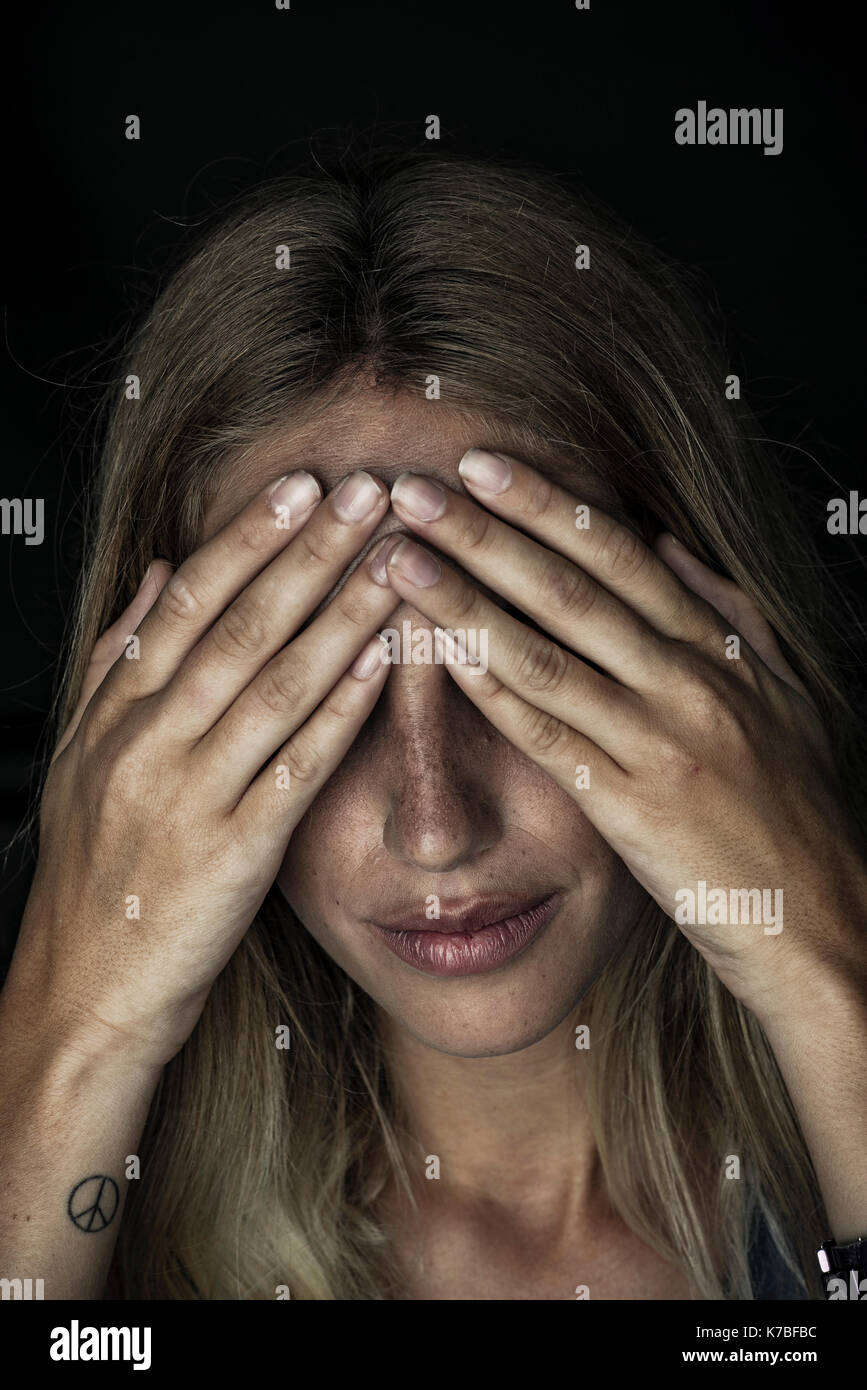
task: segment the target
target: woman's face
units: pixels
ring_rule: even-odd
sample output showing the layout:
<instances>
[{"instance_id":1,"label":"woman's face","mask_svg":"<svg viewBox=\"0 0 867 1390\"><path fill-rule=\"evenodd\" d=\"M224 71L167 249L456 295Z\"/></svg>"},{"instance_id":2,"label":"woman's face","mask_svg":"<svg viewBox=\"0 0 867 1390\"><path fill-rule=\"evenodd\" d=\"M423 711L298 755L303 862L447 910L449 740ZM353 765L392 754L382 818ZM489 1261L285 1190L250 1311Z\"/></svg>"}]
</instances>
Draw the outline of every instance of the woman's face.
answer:
<instances>
[{"instance_id":1,"label":"woman's face","mask_svg":"<svg viewBox=\"0 0 867 1390\"><path fill-rule=\"evenodd\" d=\"M452 1055L479 1056L515 1052L541 1039L565 1019L628 933L642 902L641 891L576 803L490 725L452 681L445 663L394 663L376 708L341 765L295 830L278 877L278 886L306 928L326 951L399 1025L427 1045ZM468 447L509 448L508 434L482 437L465 417L449 413L443 404L368 390L357 391L320 423L288 434L235 473L206 518L209 535L273 476L303 466L328 490L355 468L364 468L389 484L402 472L429 474L462 491L457 465ZM598 484L578 476L574 464L548 456L526 458L591 503L612 505ZM387 625L401 633L432 628L409 604L401 604ZM404 529L390 510L362 556L388 531ZM477 928L508 917L510 926L446 938L463 925Z\"/></svg>"}]
</instances>

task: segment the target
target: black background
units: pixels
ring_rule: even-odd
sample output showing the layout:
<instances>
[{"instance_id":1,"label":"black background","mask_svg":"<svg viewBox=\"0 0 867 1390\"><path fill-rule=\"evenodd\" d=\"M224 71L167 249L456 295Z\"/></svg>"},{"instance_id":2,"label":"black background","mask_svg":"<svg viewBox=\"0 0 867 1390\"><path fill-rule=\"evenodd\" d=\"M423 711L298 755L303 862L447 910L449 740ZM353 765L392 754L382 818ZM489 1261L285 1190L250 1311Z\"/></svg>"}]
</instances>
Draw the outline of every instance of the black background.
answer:
<instances>
[{"instance_id":1,"label":"black background","mask_svg":"<svg viewBox=\"0 0 867 1390\"><path fill-rule=\"evenodd\" d=\"M324 142L364 149L373 141L529 159L576 177L666 252L702 271L727 326L733 367L769 435L787 445L786 466L815 499L812 529L844 581L859 584L858 543L825 535L826 502L860 484L862 239L851 207L863 174L860 68L849 6L824 3L614 3L592 0L590 11L576 11L573 0L543 3L379 4L297 0L282 12L269 0L205 3L35 5L18 13L6 56L3 178L9 251L4 295L4 412L2 496L45 498L46 536L41 548L0 536L0 586L4 615L0 696L0 833L5 844L26 812L31 771L53 686L56 653L80 559L79 497L93 462L88 433L106 369L106 347L154 287L189 223L247 185L284 169ZM777 158L757 147L680 148L674 142L674 112L702 99L710 105L784 107L784 150ZM17 847L8 856L0 925L17 922L27 888L28 860ZM435 112L443 123L440 146L424 140L425 118ZM142 118L141 141L127 141L123 122L133 112Z\"/></svg>"}]
</instances>

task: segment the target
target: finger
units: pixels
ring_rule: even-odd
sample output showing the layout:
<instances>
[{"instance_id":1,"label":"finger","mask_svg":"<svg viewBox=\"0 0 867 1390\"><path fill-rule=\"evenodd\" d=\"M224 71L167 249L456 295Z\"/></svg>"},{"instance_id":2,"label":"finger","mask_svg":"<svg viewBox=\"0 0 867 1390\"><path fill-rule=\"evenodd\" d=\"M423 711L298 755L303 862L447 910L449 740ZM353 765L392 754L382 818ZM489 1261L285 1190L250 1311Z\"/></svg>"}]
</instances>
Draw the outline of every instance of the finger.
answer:
<instances>
[{"instance_id":1,"label":"finger","mask_svg":"<svg viewBox=\"0 0 867 1390\"><path fill-rule=\"evenodd\" d=\"M369 563L356 570L325 610L297 637L273 657L194 750L194 757L201 760L208 780L226 804L235 805L265 762L313 713L402 600L388 583L376 582L372 568L380 552L396 542L387 536L370 555ZM378 639L377 648L388 661L388 650Z\"/></svg>"},{"instance_id":2,"label":"finger","mask_svg":"<svg viewBox=\"0 0 867 1390\"><path fill-rule=\"evenodd\" d=\"M262 491L219 531L189 556L173 573L141 627L139 660L113 672L107 690L123 698L140 698L163 688L180 664L225 609L298 533L322 496L320 487L308 473L298 470Z\"/></svg>"},{"instance_id":3,"label":"finger","mask_svg":"<svg viewBox=\"0 0 867 1390\"><path fill-rule=\"evenodd\" d=\"M328 779L339 766L377 701L390 671L390 663L383 659L383 644L375 637L368 642L351 669L338 682L310 719L284 744L266 768L259 774L235 808L239 835L261 835L263 824L280 827L284 836L289 835Z\"/></svg>"},{"instance_id":4,"label":"finger","mask_svg":"<svg viewBox=\"0 0 867 1390\"><path fill-rule=\"evenodd\" d=\"M755 604L734 582L716 573L691 553L669 533L662 533L655 542L655 549L665 564L671 568L685 585L716 609L737 634L744 638L769 669L805 697L810 698L806 688L785 660L772 629Z\"/></svg>"},{"instance_id":5,"label":"finger","mask_svg":"<svg viewBox=\"0 0 867 1390\"><path fill-rule=\"evenodd\" d=\"M199 738L208 732L267 663L295 634L333 588L349 564L371 536L388 509L388 491L380 481L361 471L347 476L313 512L283 550L243 590L214 623L169 682L161 702L167 724L179 738Z\"/></svg>"},{"instance_id":6,"label":"finger","mask_svg":"<svg viewBox=\"0 0 867 1390\"><path fill-rule=\"evenodd\" d=\"M672 573L632 529L597 508L584 503L528 465L508 456L471 448L463 457L458 468L463 482L470 494L509 524L522 529L579 566L665 636L700 642L709 629L715 631L714 615Z\"/></svg>"},{"instance_id":7,"label":"finger","mask_svg":"<svg viewBox=\"0 0 867 1390\"><path fill-rule=\"evenodd\" d=\"M441 639L448 656L446 666L449 674L467 697L505 738L544 771L562 788L571 794L588 817L597 827L614 816L627 787L628 775L598 744L557 717L542 710L502 683L491 671L481 672L463 662L459 647L447 632Z\"/></svg>"},{"instance_id":8,"label":"finger","mask_svg":"<svg viewBox=\"0 0 867 1390\"><path fill-rule=\"evenodd\" d=\"M670 679L669 651L663 638L625 603L561 553L536 542L498 519L473 501L453 492L428 477L401 476L391 490L395 512L487 586L537 621L547 631L608 671L620 681L636 689L657 689Z\"/></svg>"},{"instance_id":9,"label":"finger","mask_svg":"<svg viewBox=\"0 0 867 1390\"><path fill-rule=\"evenodd\" d=\"M52 756L52 763L73 738L88 704L112 667L129 649L129 637L134 635L172 573L172 566L162 560L155 560L148 568L132 601L117 620L103 633L95 644L83 682L79 700L68 724Z\"/></svg>"},{"instance_id":10,"label":"finger","mask_svg":"<svg viewBox=\"0 0 867 1390\"><path fill-rule=\"evenodd\" d=\"M647 741L635 696L540 634L535 633L487 599L476 587L413 540L406 539L398 543L389 555L386 572L395 591L440 629L463 634L463 645L476 655L485 650L484 665L501 682L535 707L579 729L622 766L632 764Z\"/></svg>"}]
</instances>

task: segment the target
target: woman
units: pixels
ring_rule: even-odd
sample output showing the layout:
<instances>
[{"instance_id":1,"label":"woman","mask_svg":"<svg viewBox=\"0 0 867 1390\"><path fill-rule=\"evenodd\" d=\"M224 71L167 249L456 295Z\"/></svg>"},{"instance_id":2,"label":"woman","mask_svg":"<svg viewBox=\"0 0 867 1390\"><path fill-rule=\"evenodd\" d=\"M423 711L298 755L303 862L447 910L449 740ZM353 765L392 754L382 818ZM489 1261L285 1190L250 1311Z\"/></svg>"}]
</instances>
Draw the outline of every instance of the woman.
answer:
<instances>
[{"instance_id":1,"label":"woman","mask_svg":"<svg viewBox=\"0 0 867 1390\"><path fill-rule=\"evenodd\" d=\"M867 1233L863 1170L867 989L855 715L829 644L828 608L753 421L724 391L729 368L688 295L661 260L553 179L534 170L414 155L375 161L367 171L283 180L240 204L171 278L133 344L112 404L92 546L69 650L59 739L43 791L39 863L0 1013L4 1057L2 1242L9 1262L46 1271L46 1297L381 1299L822 1297L815 1248Z\"/></svg>"}]
</instances>

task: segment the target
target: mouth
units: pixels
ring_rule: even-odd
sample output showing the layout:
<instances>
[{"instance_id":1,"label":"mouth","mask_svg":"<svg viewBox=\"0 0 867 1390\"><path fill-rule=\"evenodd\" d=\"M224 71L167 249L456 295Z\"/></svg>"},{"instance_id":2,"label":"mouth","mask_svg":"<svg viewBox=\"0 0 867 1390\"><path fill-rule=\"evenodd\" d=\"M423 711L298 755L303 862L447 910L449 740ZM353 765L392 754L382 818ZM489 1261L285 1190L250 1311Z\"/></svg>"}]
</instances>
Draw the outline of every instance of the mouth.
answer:
<instances>
[{"instance_id":1,"label":"mouth","mask_svg":"<svg viewBox=\"0 0 867 1390\"><path fill-rule=\"evenodd\" d=\"M407 964L423 972L443 976L480 974L495 970L521 953L547 926L562 901L561 893L553 892L531 903L500 899L477 900L470 903L440 904L438 917L431 919L424 914L416 914L388 924L372 922L373 928L389 949Z\"/></svg>"}]
</instances>

